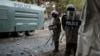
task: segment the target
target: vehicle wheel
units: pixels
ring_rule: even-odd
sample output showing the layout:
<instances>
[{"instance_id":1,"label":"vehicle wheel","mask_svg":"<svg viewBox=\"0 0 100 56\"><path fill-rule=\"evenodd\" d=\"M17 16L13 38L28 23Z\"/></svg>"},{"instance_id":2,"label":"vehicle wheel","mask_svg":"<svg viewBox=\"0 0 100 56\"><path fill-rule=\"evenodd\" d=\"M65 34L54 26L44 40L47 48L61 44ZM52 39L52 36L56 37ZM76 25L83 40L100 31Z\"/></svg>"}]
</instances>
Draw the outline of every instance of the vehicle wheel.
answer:
<instances>
[{"instance_id":1,"label":"vehicle wheel","mask_svg":"<svg viewBox=\"0 0 100 56\"><path fill-rule=\"evenodd\" d=\"M25 32L17 32L17 36L24 36L25 34Z\"/></svg>"},{"instance_id":2,"label":"vehicle wheel","mask_svg":"<svg viewBox=\"0 0 100 56\"><path fill-rule=\"evenodd\" d=\"M27 31L25 35L28 36L32 36L34 33L34 31Z\"/></svg>"},{"instance_id":3,"label":"vehicle wheel","mask_svg":"<svg viewBox=\"0 0 100 56\"><path fill-rule=\"evenodd\" d=\"M15 32L14 31L13 36L16 36L21 37L25 35L25 32Z\"/></svg>"}]
</instances>

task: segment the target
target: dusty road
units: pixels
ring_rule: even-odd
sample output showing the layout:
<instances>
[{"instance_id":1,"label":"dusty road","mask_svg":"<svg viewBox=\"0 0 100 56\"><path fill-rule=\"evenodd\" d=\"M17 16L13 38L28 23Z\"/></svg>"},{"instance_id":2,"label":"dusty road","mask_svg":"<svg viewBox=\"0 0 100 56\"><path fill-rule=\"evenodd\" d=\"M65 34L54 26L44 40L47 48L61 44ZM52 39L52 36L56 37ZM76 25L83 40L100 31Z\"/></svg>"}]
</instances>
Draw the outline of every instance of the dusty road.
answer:
<instances>
[{"instance_id":1,"label":"dusty road","mask_svg":"<svg viewBox=\"0 0 100 56\"><path fill-rule=\"evenodd\" d=\"M52 39L51 38L47 45L45 45L45 44L52 34L52 31L49 31L47 28L48 24L49 26L48 22L49 22L48 20L45 24L45 29L43 30L37 30L35 31L33 36L29 36L17 37L12 37L0 36L0 56L40 56L41 53L45 54L43 53L47 52L52 51L54 47L52 43ZM61 43L59 43L63 45L65 43L63 42Z\"/></svg>"},{"instance_id":2,"label":"dusty road","mask_svg":"<svg viewBox=\"0 0 100 56\"><path fill-rule=\"evenodd\" d=\"M49 41L47 45L45 45L45 44L51 35L52 33L52 31L46 30L39 30L35 31L35 32L33 36L31 36L25 37L27 36L21 37L11 37L1 38L0 41L0 56L39 56L40 53L49 52L47 51L52 51L54 47L52 44L52 39ZM0 37L2 37L1 35Z\"/></svg>"}]
</instances>

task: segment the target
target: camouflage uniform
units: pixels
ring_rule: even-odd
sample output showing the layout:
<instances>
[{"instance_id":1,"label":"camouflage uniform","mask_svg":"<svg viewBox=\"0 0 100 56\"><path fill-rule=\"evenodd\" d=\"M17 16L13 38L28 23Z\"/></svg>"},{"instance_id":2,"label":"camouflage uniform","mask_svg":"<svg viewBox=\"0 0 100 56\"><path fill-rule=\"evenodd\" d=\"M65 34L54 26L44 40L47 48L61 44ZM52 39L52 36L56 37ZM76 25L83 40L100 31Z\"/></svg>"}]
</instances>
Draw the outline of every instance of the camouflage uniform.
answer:
<instances>
[{"instance_id":1,"label":"camouflage uniform","mask_svg":"<svg viewBox=\"0 0 100 56\"><path fill-rule=\"evenodd\" d=\"M57 25L57 29L56 27L53 31L53 39L55 47L54 52L58 51L57 52L59 51L59 40L61 29L60 19L58 18L57 18L53 20L55 21L53 24Z\"/></svg>"},{"instance_id":2,"label":"camouflage uniform","mask_svg":"<svg viewBox=\"0 0 100 56\"><path fill-rule=\"evenodd\" d=\"M56 28L53 29L53 38L55 49L54 47L54 52L58 52L59 50L59 39L61 30L61 26L59 17L57 13L53 12L52 13L52 17L54 18L53 23L53 25L56 25ZM57 12L57 11L56 10L56 12Z\"/></svg>"}]
</instances>

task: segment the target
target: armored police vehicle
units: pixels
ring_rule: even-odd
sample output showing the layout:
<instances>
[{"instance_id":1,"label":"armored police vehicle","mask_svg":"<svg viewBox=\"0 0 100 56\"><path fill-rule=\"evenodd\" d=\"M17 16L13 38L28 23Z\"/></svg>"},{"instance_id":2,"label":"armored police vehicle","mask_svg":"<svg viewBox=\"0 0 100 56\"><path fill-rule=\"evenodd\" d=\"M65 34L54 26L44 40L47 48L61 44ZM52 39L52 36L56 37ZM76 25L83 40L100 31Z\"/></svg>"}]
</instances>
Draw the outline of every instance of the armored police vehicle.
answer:
<instances>
[{"instance_id":1,"label":"armored police vehicle","mask_svg":"<svg viewBox=\"0 0 100 56\"><path fill-rule=\"evenodd\" d=\"M19 36L28 35L32 35L34 30L40 29L43 28L44 18L44 9L43 9L40 7L36 5L27 4L15 1L12 1L0 0L0 33L9 33Z\"/></svg>"}]
</instances>

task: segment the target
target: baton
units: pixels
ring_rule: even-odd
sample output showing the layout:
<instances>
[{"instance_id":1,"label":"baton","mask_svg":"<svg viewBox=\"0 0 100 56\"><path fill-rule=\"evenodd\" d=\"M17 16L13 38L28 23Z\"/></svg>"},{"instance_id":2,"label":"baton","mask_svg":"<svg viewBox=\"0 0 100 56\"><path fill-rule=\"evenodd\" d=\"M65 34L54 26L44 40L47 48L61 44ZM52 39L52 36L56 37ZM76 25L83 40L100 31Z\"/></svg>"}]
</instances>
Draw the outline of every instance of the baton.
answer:
<instances>
[{"instance_id":1,"label":"baton","mask_svg":"<svg viewBox=\"0 0 100 56\"><path fill-rule=\"evenodd\" d=\"M45 44L46 46L52 37L52 34Z\"/></svg>"}]
</instances>

